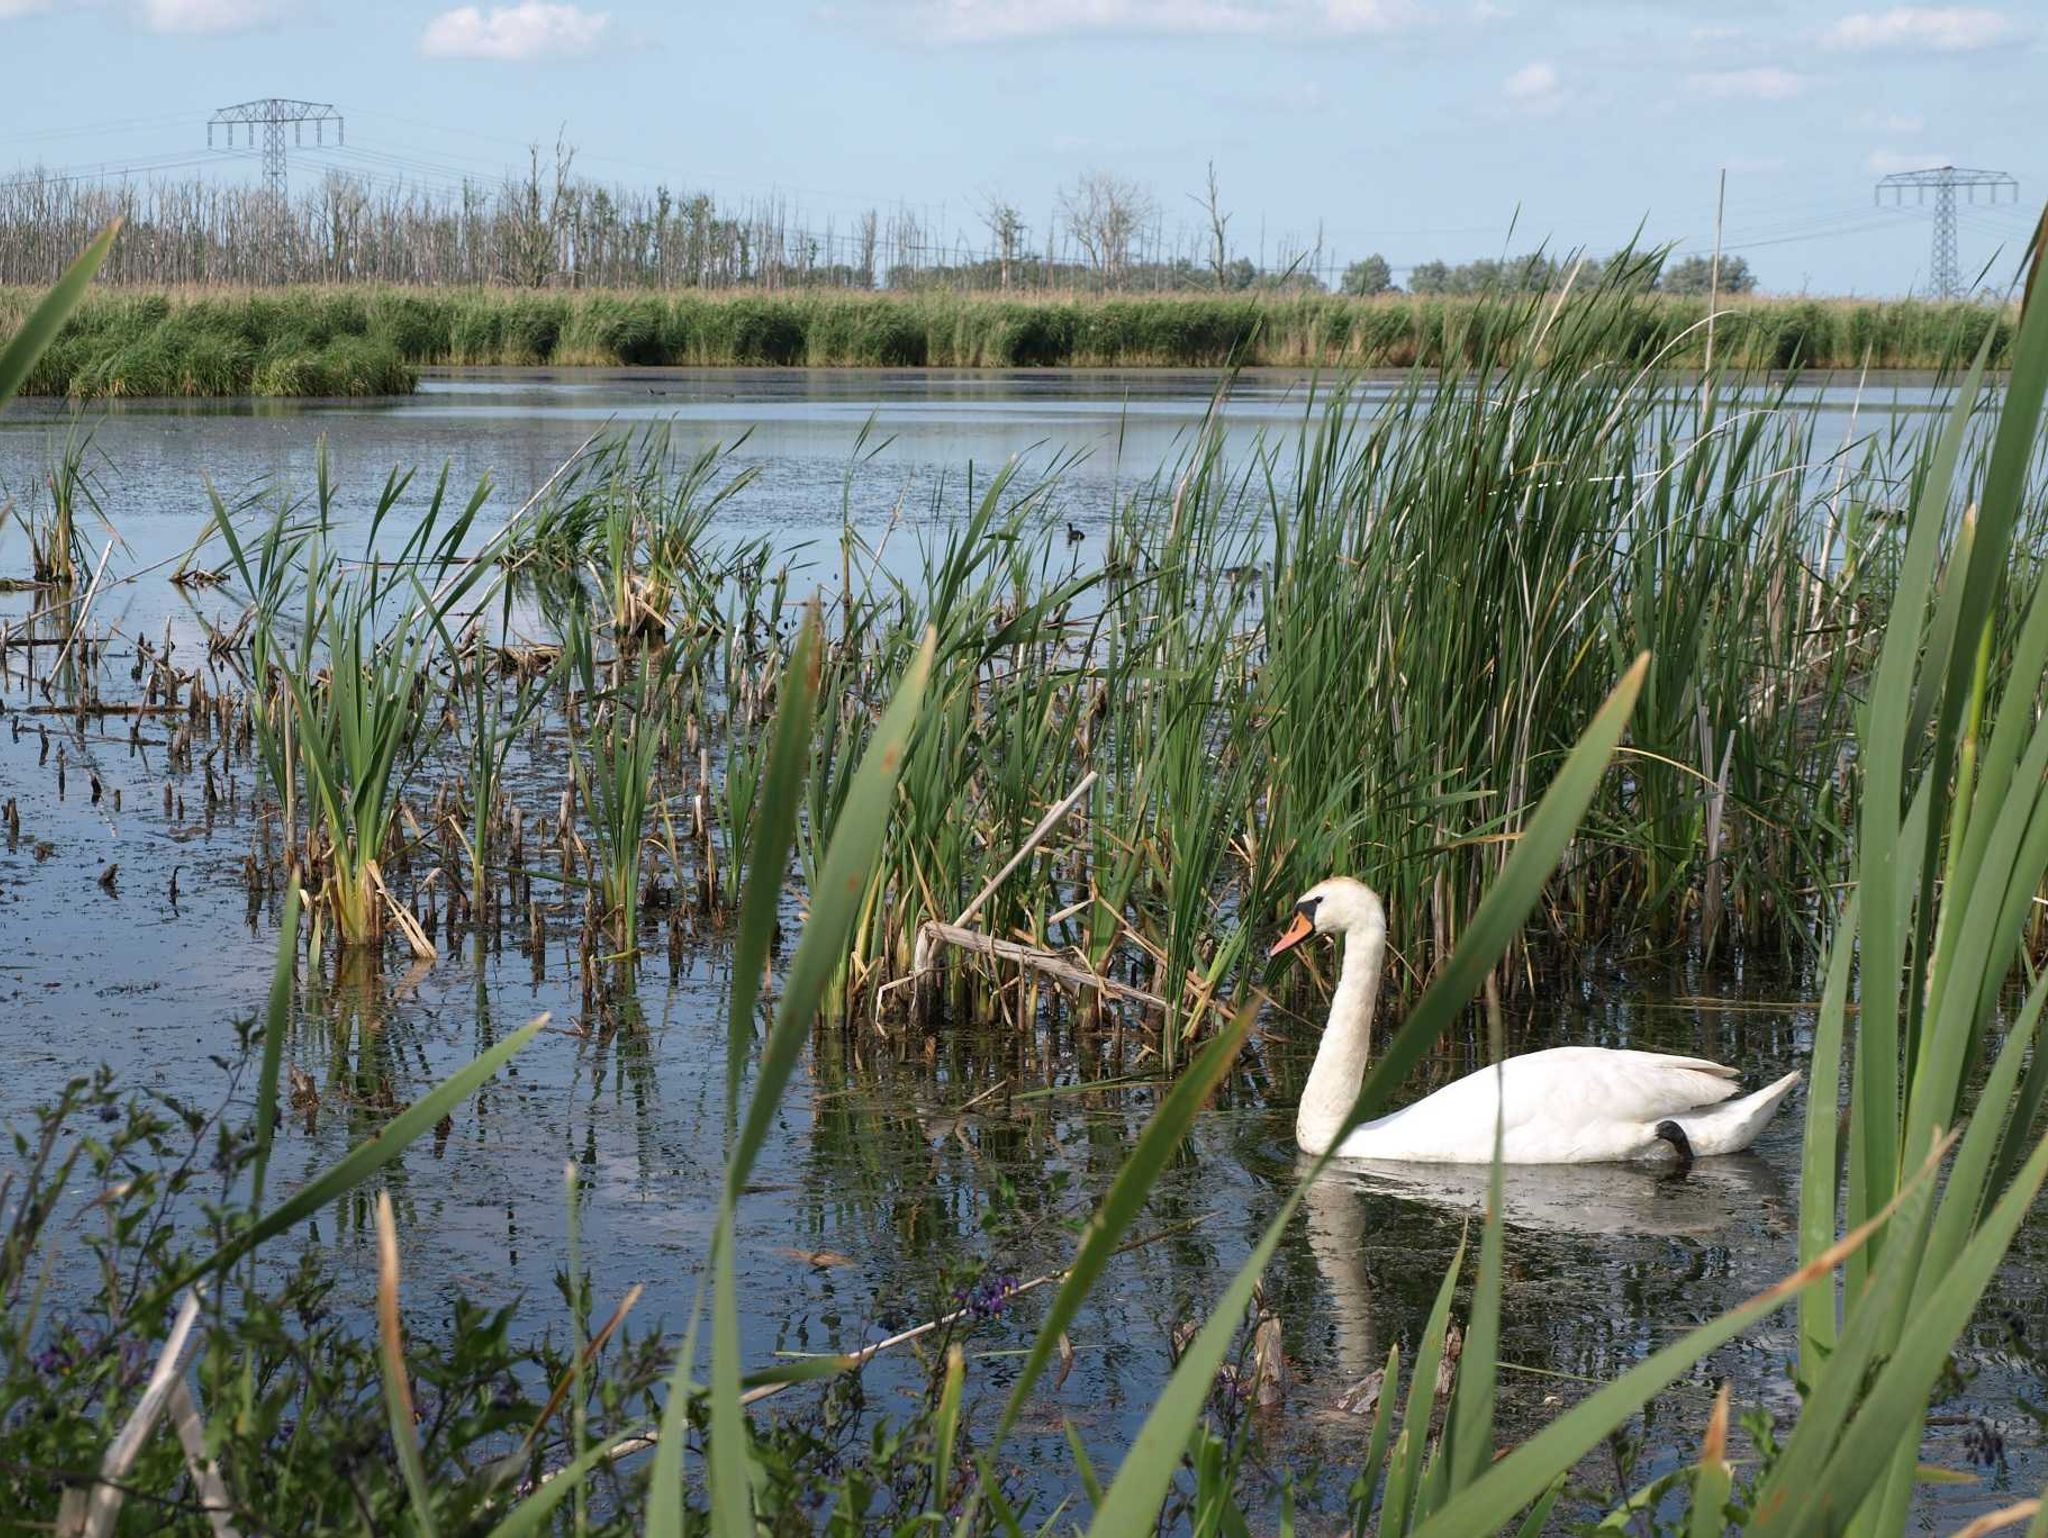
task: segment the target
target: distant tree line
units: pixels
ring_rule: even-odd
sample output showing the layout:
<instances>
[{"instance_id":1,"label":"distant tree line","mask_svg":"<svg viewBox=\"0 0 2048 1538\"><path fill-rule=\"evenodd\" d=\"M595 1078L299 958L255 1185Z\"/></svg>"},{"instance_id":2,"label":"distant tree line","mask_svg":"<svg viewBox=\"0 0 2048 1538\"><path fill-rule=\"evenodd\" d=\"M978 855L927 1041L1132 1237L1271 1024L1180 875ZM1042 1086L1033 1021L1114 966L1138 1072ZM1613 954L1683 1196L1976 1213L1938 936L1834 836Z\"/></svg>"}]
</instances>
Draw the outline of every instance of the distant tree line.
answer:
<instances>
[{"instance_id":1,"label":"distant tree line","mask_svg":"<svg viewBox=\"0 0 2048 1538\"><path fill-rule=\"evenodd\" d=\"M109 282L165 286L347 283L564 288L784 288L1171 293L1398 293L1393 267L1378 253L1337 268L1320 237L1261 240L1259 260L1240 247L1213 163L1192 201L1200 217L1168 222L1150 188L1105 171L1086 172L1061 189L1048 215L1035 224L1020 205L994 192L981 196L976 239L932 228L930 217L905 206L809 226L783 198L721 205L708 193L606 186L575 174L573 147L558 142L551 154L533 146L524 169L499 181L433 189L334 171L282 202L261 188L202 180L110 183L31 171L0 180L0 285L46 284L115 215L127 225L103 273ZM1445 295L1555 289L1574 265L1540 253L1503 261L1422 263L1407 274L1409 292ZM1690 256L1662 270L1641 262L1644 287L1677 293L1707 292L1710 262ZM1744 260L1722 262L1720 291L1740 294L1756 287ZM1579 281L1599 276L1594 261Z\"/></svg>"},{"instance_id":2,"label":"distant tree line","mask_svg":"<svg viewBox=\"0 0 2048 1538\"><path fill-rule=\"evenodd\" d=\"M1558 291L1567 281L1589 287L1603 281L1608 262L1592 257L1558 259L1540 252L1506 260L1484 259L1453 265L1436 259L1411 268L1406 291L1425 295L1451 296ZM1743 296L1756 291L1756 280L1744 257L1723 255L1716 270L1712 257L1689 256L1662 263L1638 253L1615 259L1627 263L1627 270L1616 275L1625 285L1643 291L1695 296L1716 292ZM1385 259L1376 254L1347 265L1340 284L1342 293L1363 296L1401 292Z\"/></svg>"}]
</instances>

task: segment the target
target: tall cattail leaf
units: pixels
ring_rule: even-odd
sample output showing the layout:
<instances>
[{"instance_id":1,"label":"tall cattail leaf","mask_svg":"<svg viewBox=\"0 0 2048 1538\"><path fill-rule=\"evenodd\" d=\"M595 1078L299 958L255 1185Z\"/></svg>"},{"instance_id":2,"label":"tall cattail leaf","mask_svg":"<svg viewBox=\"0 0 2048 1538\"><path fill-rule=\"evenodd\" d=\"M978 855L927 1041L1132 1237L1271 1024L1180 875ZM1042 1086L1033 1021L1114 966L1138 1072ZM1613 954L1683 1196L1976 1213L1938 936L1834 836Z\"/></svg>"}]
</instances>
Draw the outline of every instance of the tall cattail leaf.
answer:
<instances>
[{"instance_id":1,"label":"tall cattail leaf","mask_svg":"<svg viewBox=\"0 0 2048 1538\"><path fill-rule=\"evenodd\" d=\"M1007 1401L990 1448L999 1449L1057 1350L1058 1342L1141 1212L1152 1188L1180 1148L1188 1130L1234 1062L1258 1010L1255 1003L1240 1010L1225 1030L1214 1037L1174 1084L1140 1134L1087 1227L1067 1277L1053 1299Z\"/></svg>"},{"instance_id":2,"label":"tall cattail leaf","mask_svg":"<svg viewBox=\"0 0 2048 1538\"><path fill-rule=\"evenodd\" d=\"M146 1306L157 1306L193 1281L230 1266L262 1244L308 1218L388 1164L489 1080L545 1027L549 1017L543 1014L497 1043L392 1118L374 1137L368 1139L207 1257L189 1267L151 1294Z\"/></svg>"},{"instance_id":3,"label":"tall cattail leaf","mask_svg":"<svg viewBox=\"0 0 2048 1538\"><path fill-rule=\"evenodd\" d=\"M302 894L296 881L288 881L280 924L276 959L264 1023L263 1044L256 1090L256 1115L251 1173L251 1209L260 1213L273 1138L284 1041L290 1022L292 985L295 971Z\"/></svg>"},{"instance_id":4,"label":"tall cattail leaf","mask_svg":"<svg viewBox=\"0 0 2048 1538\"><path fill-rule=\"evenodd\" d=\"M4 348L0 348L0 406L12 399L26 381L32 369L84 297L87 287L105 260L124 221L117 217L87 246L33 310Z\"/></svg>"},{"instance_id":5,"label":"tall cattail leaf","mask_svg":"<svg viewBox=\"0 0 2048 1538\"><path fill-rule=\"evenodd\" d=\"M784 983L774 1023L761 1058L753 1098L727 1163L724 1197L713 1243L709 1475L713 1527L726 1538L750 1538L753 1528L746 1415L740 1402L741 1364L733 1248L735 1209L831 978L840 967L858 910L868 889L908 745L920 713L936 640L928 633L870 741L836 823L806 921ZM671 1398L686 1380L689 1362L679 1361ZM768 793L794 795L794 783L771 785ZM782 772L793 778L797 764L793 758L778 761Z\"/></svg>"}]
</instances>

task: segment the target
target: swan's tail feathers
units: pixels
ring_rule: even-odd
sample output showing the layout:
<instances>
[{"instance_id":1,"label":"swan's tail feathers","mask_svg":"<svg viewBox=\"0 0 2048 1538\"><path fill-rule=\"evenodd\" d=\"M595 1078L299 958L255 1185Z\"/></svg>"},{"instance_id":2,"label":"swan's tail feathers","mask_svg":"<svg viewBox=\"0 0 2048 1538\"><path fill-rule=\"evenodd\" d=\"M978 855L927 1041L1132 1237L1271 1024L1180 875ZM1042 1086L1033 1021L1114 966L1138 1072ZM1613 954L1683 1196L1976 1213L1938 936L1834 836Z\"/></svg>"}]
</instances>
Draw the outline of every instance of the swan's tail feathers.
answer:
<instances>
[{"instance_id":1,"label":"swan's tail feathers","mask_svg":"<svg viewBox=\"0 0 2048 1538\"><path fill-rule=\"evenodd\" d=\"M1791 1089L1798 1083L1802 1075L1795 1070L1765 1088L1736 1099L1671 1118L1683 1132L1696 1157L1735 1153L1749 1148Z\"/></svg>"}]
</instances>

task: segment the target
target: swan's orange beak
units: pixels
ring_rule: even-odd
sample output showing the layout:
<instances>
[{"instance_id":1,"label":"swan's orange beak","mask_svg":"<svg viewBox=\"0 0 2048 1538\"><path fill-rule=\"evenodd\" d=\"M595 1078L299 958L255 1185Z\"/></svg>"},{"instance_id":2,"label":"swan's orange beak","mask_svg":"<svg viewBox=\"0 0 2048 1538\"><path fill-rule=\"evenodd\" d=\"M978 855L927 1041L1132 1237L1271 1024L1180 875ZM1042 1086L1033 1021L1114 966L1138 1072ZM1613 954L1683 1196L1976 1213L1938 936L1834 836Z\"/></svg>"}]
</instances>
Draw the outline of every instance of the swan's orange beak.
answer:
<instances>
[{"instance_id":1,"label":"swan's orange beak","mask_svg":"<svg viewBox=\"0 0 2048 1538\"><path fill-rule=\"evenodd\" d=\"M1288 927L1270 948L1268 955L1270 960L1295 948L1314 934L1314 925L1305 914L1296 911Z\"/></svg>"}]
</instances>

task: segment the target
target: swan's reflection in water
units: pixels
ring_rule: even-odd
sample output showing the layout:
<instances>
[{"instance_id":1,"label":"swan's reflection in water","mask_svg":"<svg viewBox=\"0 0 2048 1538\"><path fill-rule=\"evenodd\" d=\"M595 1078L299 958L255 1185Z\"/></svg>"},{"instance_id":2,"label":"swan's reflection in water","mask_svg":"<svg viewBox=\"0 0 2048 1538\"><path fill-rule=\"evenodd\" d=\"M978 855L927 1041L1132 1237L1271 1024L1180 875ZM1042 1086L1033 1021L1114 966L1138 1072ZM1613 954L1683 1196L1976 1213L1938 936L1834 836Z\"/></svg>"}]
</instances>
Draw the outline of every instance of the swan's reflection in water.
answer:
<instances>
[{"instance_id":1,"label":"swan's reflection in water","mask_svg":"<svg viewBox=\"0 0 2048 1538\"><path fill-rule=\"evenodd\" d=\"M1511 1254L1518 1236L1582 1238L1618 1243L1634 1240L1692 1241L1750 1251L1760 1237L1790 1233L1795 1210L1777 1166L1752 1154L1702 1160L1683 1174L1648 1164L1600 1164L1505 1167L1502 1172L1503 1205ZM1482 1216L1491 1180L1488 1166L1346 1161L1334 1164L1310 1185L1304 1201L1308 1243L1331 1306L1336 1366L1347 1381L1383 1366L1387 1346L1373 1304L1370 1253L1387 1237L1379 1231L1390 1201Z\"/></svg>"}]
</instances>

